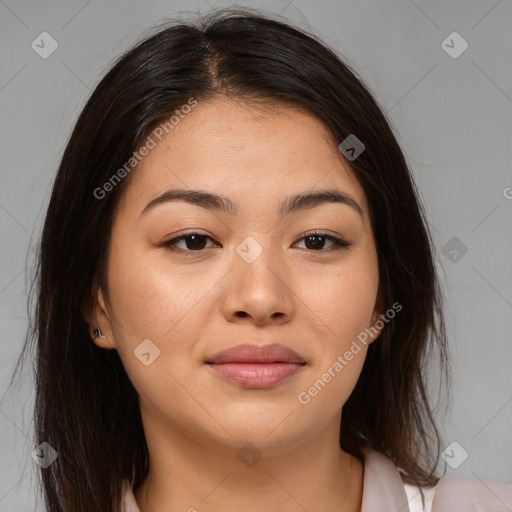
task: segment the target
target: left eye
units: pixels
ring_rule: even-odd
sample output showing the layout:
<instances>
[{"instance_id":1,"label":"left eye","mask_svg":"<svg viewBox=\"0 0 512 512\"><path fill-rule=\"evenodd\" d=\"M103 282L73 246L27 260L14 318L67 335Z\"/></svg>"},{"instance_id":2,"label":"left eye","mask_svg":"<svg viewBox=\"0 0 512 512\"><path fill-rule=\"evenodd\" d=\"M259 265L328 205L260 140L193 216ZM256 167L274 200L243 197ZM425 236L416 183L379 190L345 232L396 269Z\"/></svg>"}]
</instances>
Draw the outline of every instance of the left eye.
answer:
<instances>
[{"instance_id":1,"label":"left eye","mask_svg":"<svg viewBox=\"0 0 512 512\"><path fill-rule=\"evenodd\" d=\"M206 244L208 240L215 242L210 236L198 233L188 233L166 241L161 245L168 247L172 250L184 250L187 252L198 252L207 248ZM305 248L316 252L332 250L340 250L350 246L351 244L339 238L323 233L312 233L304 236L298 240L305 240ZM326 249L323 246L327 240L333 245ZM178 244L183 242L185 246L179 248Z\"/></svg>"},{"instance_id":2,"label":"left eye","mask_svg":"<svg viewBox=\"0 0 512 512\"><path fill-rule=\"evenodd\" d=\"M339 238L323 233L314 233L303 236L300 240L306 240L306 249L310 249L314 251L340 250L344 248L349 247L351 244ZM331 246L330 249L325 249L322 247L326 240L331 242Z\"/></svg>"}]
</instances>

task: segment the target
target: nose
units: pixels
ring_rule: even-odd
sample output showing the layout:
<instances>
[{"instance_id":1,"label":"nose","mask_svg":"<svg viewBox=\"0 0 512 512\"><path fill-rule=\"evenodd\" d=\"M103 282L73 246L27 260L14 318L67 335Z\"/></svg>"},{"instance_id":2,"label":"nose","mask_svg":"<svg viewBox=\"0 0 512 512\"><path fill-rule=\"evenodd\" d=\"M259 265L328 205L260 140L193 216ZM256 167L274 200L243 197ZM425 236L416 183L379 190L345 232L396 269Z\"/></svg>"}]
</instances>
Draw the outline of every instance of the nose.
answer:
<instances>
[{"instance_id":1,"label":"nose","mask_svg":"<svg viewBox=\"0 0 512 512\"><path fill-rule=\"evenodd\" d=\"M280 325L289 322L293 316L295 305L294 294L290 272L285 263L269 250L265 249L261 255L254 261L249 263L235 253L233 260L233 270L226 276L225 291L222 303L223 314L228 321L253 323L255 325L276 324Z\"/></svg>"}]
</instances>

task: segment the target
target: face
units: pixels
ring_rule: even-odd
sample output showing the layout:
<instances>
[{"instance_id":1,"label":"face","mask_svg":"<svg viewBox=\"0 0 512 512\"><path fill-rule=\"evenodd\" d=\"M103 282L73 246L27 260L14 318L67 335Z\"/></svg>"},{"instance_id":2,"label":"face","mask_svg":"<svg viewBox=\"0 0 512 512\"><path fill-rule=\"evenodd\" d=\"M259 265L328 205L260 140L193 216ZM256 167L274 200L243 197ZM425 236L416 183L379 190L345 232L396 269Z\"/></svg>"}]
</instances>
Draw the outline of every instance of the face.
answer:
<instances>
[{"instance_id":1,"label":"face","mask_svg":"<svg viewBox=\"0 0 512 512\"><path fill-rule=\"evenodd\" d=\"M314 116L286 107L276 107L266 112L223 98L197 104L143 159L123 193L114 217L108 261L109 303L100 289L94 323L102 328L105 338L94 339L100 347L116 349L137 392L145 428L167 430L199 441L237 448L249 440L269 452L287 449L341 418L342 407L358 381L368 346L359 342L359 351L338 370L333 369L365 328L371 327L379 314L375 309L378 285L378 262L365 193L325 127ZM219 353L234 346L278 344L297 353L302 363L208 364ZM181 199L165 200L160 196L176 189L187 192L197 190L226 199L196 202ZM328 191L336 194L294 201L293 196ZM324 385L308 392L320 378ZM330 367L330 379L324 376Z\"/></svg>"}]
</instances>

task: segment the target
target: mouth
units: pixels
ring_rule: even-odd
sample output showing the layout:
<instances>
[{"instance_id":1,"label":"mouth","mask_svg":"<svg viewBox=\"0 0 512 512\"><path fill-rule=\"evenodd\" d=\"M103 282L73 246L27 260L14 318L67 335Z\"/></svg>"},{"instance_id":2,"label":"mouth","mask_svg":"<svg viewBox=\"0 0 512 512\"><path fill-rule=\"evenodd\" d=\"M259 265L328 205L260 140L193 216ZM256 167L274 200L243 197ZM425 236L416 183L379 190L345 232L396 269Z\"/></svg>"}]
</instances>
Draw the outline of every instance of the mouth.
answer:
<instances>
[{"instance_id":1,"label":"mouth","mask_svg":"<svg viewBox=\"0 0 512 512\"><path fill-rule=\"evenodd\" d=\"M247 389L265 389L273 387L297 374L306 366L306 362L294 351L281 345L274 344L265 346L249 345L242 345L228 349L219 353L205 363L220 377L235 384Z\"/></svg>"},{"instance_id":2,"label":"mouth","mask_svg":"<svg viewBox=\"0 0 512 512\"><path fill-rule=\"evenodd\" d=\"M212 363L207 363L216 373L225 379L233 382L247 389L263 389L270 388L295 375L305 366L305 363L301 364L295 363L277 363L222 363L218 364Z\"/></svg>"}]
</instances>

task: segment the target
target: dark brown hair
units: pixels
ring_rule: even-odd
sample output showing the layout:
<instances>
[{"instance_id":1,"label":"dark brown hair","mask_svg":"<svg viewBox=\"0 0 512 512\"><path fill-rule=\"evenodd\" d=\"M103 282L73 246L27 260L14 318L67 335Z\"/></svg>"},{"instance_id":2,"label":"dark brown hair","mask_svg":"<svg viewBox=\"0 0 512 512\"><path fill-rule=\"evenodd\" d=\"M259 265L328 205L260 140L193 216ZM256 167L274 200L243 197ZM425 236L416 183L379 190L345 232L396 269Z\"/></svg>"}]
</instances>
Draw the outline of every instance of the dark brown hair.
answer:
<instances>
[{"instance_id":1,"label":"dark brown hair","mask_svg":"<svg viewBox=\"0 0 512 512\"><path fill-rule=\"evenodd\" d=\"M350 163L368 199L379 259L379 303L383 312L397 301L403 309L385 325L379 339L370 345L358 384L344 406L340 445L343 449L361 457L360 447L367 445L385 454L397 465L407 483L431 485L438 481L436 470L440 452L440 440L428 391L427 370L435 362L441 378L449 379L448 358L440 287L435 267L434 250L423 209L409 169L389 121L355 71L314 36L275 19L250 11L217 11L192 22L168 22L120 57L98 84L77 120L59 166L45 220L33 288L36 292L34 315L19 362L33 343L36 390L35 418L35 446L47 441L58 453L57 461L39 472L48 512L118 511L122 494L121 481L128 478L135 490L147 476L149 460L136 393L115 350L105 350L94 345L83 313L97 285L107 292L105 265L115 207L130 177L124 179L100 200L94 195L132 156L153 129L193 96L198 102L220 96L252 102L280 102L309 111L324 123L338 143L353 133L365 144L365 151Z\"/></svg>"}]
</instances>

